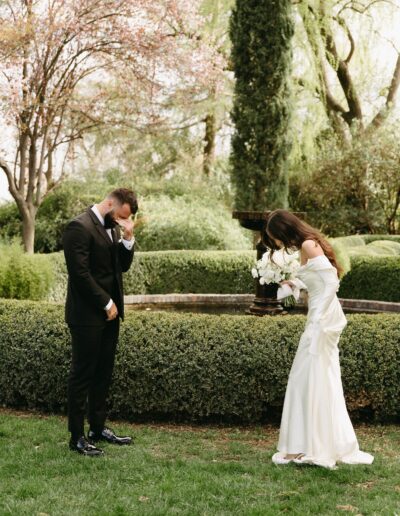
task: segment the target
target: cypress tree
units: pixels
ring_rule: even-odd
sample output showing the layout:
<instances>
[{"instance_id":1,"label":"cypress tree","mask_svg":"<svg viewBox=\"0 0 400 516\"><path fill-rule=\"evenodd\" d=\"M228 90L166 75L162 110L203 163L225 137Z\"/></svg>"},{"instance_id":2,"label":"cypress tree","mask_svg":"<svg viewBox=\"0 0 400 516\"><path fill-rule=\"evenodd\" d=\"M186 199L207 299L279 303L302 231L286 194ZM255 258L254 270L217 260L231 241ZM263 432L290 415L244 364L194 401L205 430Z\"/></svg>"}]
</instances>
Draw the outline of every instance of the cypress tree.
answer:
<instances>
[{"instance_id":1,"label":"cypress tree","mask_svg":"<svg viewBox=\"0 0 400 516\"><path fill-rule=\"evenodd\" d=\"M235 189L235 208L239 210L261 210L287 207L288 191L288 172L287 165L290 148L289 126L291 105L289 86L289 78L292 58L291 41L294 31L290 0L237 0L230 21L230 36L232 44L231 60L236 79L233 110L231 114L235 127L230 158L232 179Z\"/></svg>"}]
</instances>

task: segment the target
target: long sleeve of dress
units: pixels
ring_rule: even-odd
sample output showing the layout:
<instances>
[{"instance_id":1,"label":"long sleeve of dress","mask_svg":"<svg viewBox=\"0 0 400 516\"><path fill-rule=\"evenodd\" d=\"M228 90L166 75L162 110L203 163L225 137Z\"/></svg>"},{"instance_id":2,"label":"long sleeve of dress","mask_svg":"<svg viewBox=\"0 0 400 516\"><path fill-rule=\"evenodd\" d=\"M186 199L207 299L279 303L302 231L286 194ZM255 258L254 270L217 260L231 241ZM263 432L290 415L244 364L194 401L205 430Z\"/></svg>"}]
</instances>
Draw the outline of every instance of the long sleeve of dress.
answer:
<instances>
[{"instance_id":1,"label":"long sleeve of dress","mask_svg":"<svg viewBox=\"0 0 400 516\"><path fill-rule=\"evenodd\" d=\"M317 307L313 312L308 322L311 327L311 344L309 350L311 354L318 355L318 344L322 337L322 333L326 324L326 321L329 316L329 309L336 297L336 293L339 287L339 282L335 268L325 269L316 271L320 278L323 286L323 291L318 297L318 303Z\"/></svg>"}]
</instances>

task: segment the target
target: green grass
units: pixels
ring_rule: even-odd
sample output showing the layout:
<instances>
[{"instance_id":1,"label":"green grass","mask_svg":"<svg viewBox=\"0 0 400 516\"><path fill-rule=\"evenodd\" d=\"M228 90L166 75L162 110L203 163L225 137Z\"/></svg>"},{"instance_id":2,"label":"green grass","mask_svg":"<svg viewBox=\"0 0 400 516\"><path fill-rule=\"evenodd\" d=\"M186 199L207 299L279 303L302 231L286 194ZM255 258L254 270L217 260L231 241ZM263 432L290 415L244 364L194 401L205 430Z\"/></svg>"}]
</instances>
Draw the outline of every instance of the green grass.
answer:
<instances>
[{"instance_id":1,"label":"green grass","mask_svg":"<svg viewBox=\"0 0 400 516\"><path fill-rule=\"evenodd\" d=\"M346 512L365 515L400 515L400 428L395 426L358 426L356 430L361 448L376 455L372 466L358 466L340 465L336 471L307 466L275 466L270 462L279 435L276 427L235 428L168 425L131 425L123 422L110 425L121 434L134 435L136 442L132 447L103 446L107 456L99 458L83 457L68 450L65 418L58 416L46 416L35 413L20 413L2 410L0 414L0 515L91 515L95 516L184 514L189 515L274 515L282 513L299 514L342 514Z\"/></svg>"}]
</instances>

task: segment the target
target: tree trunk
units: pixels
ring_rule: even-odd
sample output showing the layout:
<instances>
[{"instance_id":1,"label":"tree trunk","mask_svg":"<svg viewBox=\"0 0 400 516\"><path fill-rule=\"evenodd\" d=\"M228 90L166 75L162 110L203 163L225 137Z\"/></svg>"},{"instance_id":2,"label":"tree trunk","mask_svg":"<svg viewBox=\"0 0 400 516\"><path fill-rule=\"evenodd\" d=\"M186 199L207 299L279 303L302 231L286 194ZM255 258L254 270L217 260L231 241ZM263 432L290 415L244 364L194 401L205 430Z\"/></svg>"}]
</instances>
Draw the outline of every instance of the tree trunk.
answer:
<instances>
[{"instance_id":1,"label":"tree trunk","mask_svg":"<svg viewBox=\"0 0 400 516\"><path fill-rule=\"evenodd\" d=\"M22 215L22 219L23 225L22 233L24 249L28 254L33 254L34 252L35 225L36 213L36 209L32 208L30 209L24 209Z\"/></svg>"},{"instance_id":2,"label":"tree trunk","mask_svg":"<svg viewBox=\"0 0 400 516\"><path fill-rule=\"evenodd\" d=\"M215 114L211 112L207 114L204 120L205 124L204 146L203 161L203 171L205 176L209 177L211 173L214 159L215 151L216 124Z\"/></svg>"}]
</instances>

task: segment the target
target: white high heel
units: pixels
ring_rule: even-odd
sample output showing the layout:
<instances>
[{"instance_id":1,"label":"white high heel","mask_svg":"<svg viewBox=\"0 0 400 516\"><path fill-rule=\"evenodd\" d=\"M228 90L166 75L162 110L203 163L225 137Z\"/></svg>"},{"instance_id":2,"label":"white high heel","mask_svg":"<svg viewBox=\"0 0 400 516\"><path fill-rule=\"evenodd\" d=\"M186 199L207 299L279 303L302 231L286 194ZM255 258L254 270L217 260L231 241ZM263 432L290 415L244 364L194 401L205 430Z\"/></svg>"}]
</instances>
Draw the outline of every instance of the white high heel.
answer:
<instances>
[{"instance_id":1,"label":"white high heel","mask_svg":"<svg viewBox=\"0 0 400 516\"><path fill-rule=\"evenodd\" d=\"M277 465L286 465L293 461L291 460L293 459L286 459L283 457L278 454L280 453L275 453L272 457L272 462Z\"/></svg>"},{"instance_id":2,"label":"white high heel","mask_svg":"<svg viewBox=\"0 0 400 516\"><path fill-rule=\"evenodd\" d=\"M301 458L305 455L302 453L297 454L297 456L291 459L287 459L281 456L280 452L276 453L272 456L272 461L274 464L281 465L286 465L292 462L296 462L297 460L300 464Z\"/></svg>"}]
</instances>

